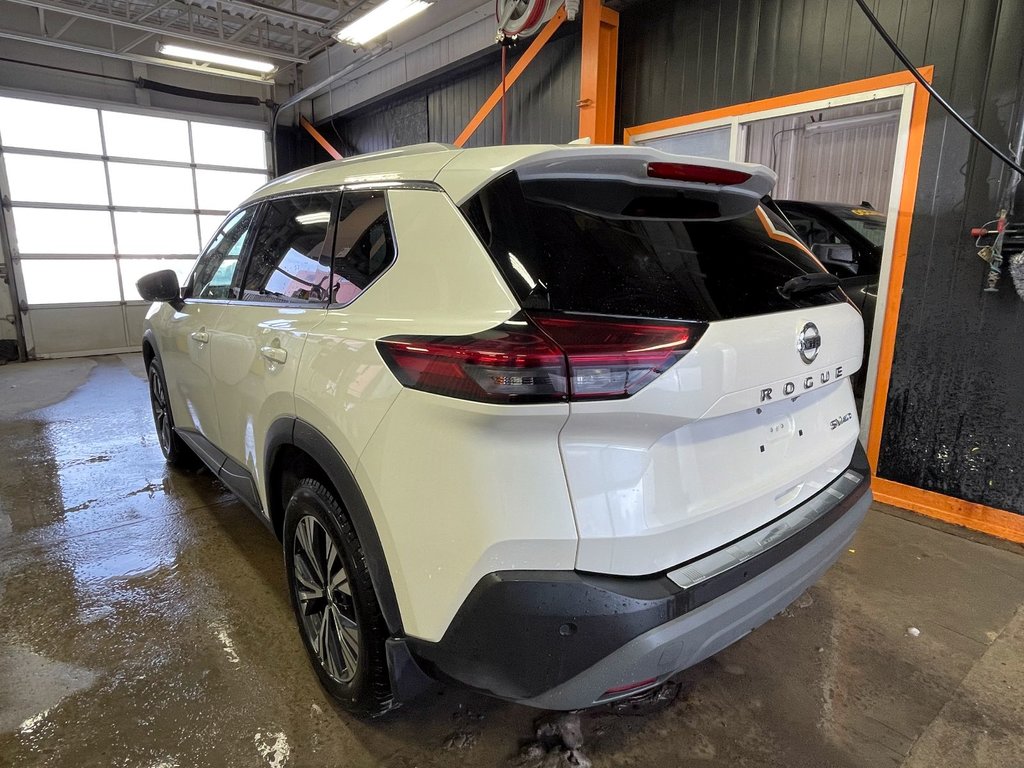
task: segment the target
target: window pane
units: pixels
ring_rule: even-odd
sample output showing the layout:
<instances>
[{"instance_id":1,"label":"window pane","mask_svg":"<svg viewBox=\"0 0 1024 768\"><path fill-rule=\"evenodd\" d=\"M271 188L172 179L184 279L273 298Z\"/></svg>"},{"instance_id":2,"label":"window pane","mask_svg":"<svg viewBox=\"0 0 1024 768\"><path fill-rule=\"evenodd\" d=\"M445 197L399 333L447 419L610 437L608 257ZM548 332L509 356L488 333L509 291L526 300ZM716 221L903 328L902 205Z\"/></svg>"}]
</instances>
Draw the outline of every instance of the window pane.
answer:
<instances>
[{"instance_id":1,"label":"window pane","mask_svg":"<svg viewBox=\"0 0 1024 768\"><path fill-rule=\"evenodd\" d=\"M200 237L204 249L210 242L224 221L225 217L215 214L199 214Z\"/></svg>"},{"instance_id":2,"label":"window pane","mask_svg":"<svg viewBox=\"0 0 1024 768\"><path fill-rule=\"evenodd\" d=\"M191 259L120 259L119 261L125 298L128 301L142 300L134 284L142 277L150 273L166 269L172 269L176 272L180 285L184 284L195 261Z\"/></svg>"},{"instance_id":3,"label":"window pane","mask_svg":"<svg viewBox=\"0 0 1024 768\"><path fill-rule=\"evenodd\" d=\"M197 262L193 275L191 290L191 297L207 299L225 299L236 298L231 289L235 271L246 242L249 229L253 222L256 206L237 213L225 222L223 227Z\"/></svg>"},{"instance_id":4,"label":"window pane","mask_svg":"<svg viewBox=\"0 0 1024 768\"><path fill-rule=\"evenodd\" d=\"M120 301L116 263L112 258L104 259L22 260L21 264L28 304L100 302L105 301Z\"/></svg>"},{"instance_id":5,"label":"window pane","mask_svg":"<svg viewBox=\"0 0 1024 768\"><path fill-rule=\"evenodd\" d=\"M119 254L152 254L156 255L169 254L179 254L188 255L198 253L198 238L195 215L189 214L145 213L116 211L114 215L117 230L118 250Z\"/></svg>"},{"instance_id":6,"label":"window pane","mask_svg":"<svg viewBox=\"0 0 1024 768\"><path fill-rule=\"evenodd\" d=\"M641 144L672 153L727 160L729 156L731 128L723 127L688 133L668 136L642 141Z\"/></svg>"},{"instance_id":7,"label":"window pane","mask_svg":"<svg viewBox=\"0 0 1024 768\"><path fill-rule=\"evenodd\" d=\"M196 163L202 164L265 169L267 165L266 156L266 133L261 130L194 122L192 122L192 136Z\"/></svg>"},{"instance_id":8,"label":"window pane","mask_svg":"<svg viewBox=\"0 0 1024 768\"><path fill-rule=\"evenodd\" d=\"M352 301L379 275L393 262L395 250L387 211L385 193L378 192L346 192L343 197L335 240L333 303L346 304Z\"/></svg>"},{"instance_id":9,"label":"window pane","mask_svg":"<svg viewBox=\"0 0 1024 768\"><path fill-rule=\"evenodd\" d=\"M190 162L190 157L187 121L103 110L102 115L107 152L108 156Z\"/></svg>"},{"instance_id":10,"label":"window pane","mask_svg":"<svg viewBox=\"0 0 1024 768\"><path fill-rule=\"evenodd\" d=\"M102 151L97 110L28 100L0 97L0 139L6 147L20 147L36 149L47 149L101 155Z\"/></svg>"},{"instance_id":11,"label":"window pane","mask_svg":"<svg viewBox=\"0 0 1024 768\"><path fill-rule=\"evenodd\" d=\"M19 207L14 207L13 212L18 250L23 254L113 254L114 248L109 213L102 211L59 210Z\"/></svg>"},{"instance_id":12,"label":"window pane","mask_svg":"<svg viewBox=\"0 0 1024 768\"><path fill-rule=\"evenodd\" d=\"M330 292L330 251L323 246L337 193L287 198L268 203L255 240L242 296L243 300L264 301L304 301L326 303Z\"/></svg>"},{"instance_id":13,"label":"window pane","mask_svg":"<svg viewBox=\"0 0 1024 768\"><path fill-rule=\"evenodd\" d=\"M4 157L12 200L26 202L74 203L92 205L108 205L108 200L103 165L100 160L84 160L5 153Z\"/></svg>"},{"instance_id":14,"label":"window pane","mask_svg":"<svg viewBox=\"0 0 1024 768\"><path fill-rule=\"evenodd\" d=\"M241 203L267 181L266 174L202 170L196 170L196 178L199 208L205 210L217 210L230 211Z\"/></svg>"},{"instance_id":15,"label":"window pane","mask_svg":"<svg viewBox=\"0 0 1024 768\"><path fill-rule=\"evenodd\" d=\"M111 191L114 205L127 206L194 209L195 205L192 173L190 169L125 163L110 163Z\"/></svg>"}]
</instances>

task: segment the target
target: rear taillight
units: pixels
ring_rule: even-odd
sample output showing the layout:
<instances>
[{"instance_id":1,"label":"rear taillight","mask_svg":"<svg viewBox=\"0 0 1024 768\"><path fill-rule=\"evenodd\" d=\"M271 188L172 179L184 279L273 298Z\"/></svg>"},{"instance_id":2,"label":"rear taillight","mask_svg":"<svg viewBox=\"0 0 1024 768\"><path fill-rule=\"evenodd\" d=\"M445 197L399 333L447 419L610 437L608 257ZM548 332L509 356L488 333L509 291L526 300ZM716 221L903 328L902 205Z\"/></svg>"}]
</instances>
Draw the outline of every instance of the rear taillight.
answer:
<instances>
[{"instance_id":1,"label":"rear taillight","mask_svg":"<svg viewBox=\"0 0 1024 768\"><path fill-rule=\"evenodd\" d=\"M661 162L649 162L647 166L648 177L654 178L728 186L742 184L752 178L750 173L724 168L692 164Z\"/></svg>"},{"instance_id":2,"label":"rear taillight","mask_svg":"<svg viewBox=\"0 0 1024 768\"><path fill-rule=\"evenodd\" d=\"M447 396L484 402L519 403L620 398L635 394L680 359L696 343L706 326L698 323L651 323L583 316L521 314L494 329L467 336L439 337L406 336L381 339L376 344L385 362L404 386Z\"/></svg>"},{"instance_id":3,"label":"rear taillight","mask_svg":"<svg viewBox=\"0 0 1024 768\"><path fill-rule=\"evenodd\" d=\"M404 386L438 394L470 400L503 403L556 401L565 399L567 394L565 358L561 350L526 321L515 318L491 330L467 336L437 337L406 336L381 339L376 343L379 351L391 370Z\"/></svg>"}]
</instances>

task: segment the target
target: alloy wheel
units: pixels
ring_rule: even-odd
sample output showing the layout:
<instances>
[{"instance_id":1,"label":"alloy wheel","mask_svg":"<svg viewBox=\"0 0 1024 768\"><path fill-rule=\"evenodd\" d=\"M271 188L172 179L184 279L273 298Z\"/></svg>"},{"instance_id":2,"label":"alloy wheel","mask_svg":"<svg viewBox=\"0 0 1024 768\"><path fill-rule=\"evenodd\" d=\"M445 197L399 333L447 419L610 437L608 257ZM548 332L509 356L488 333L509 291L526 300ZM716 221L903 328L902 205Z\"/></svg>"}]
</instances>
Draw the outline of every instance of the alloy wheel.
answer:
<instances>
[{"instance_id":1,"label":"alloy wheel","mask_svg":"<svg viewBox=\"0 0 1024 768\"><path fill-rule=\"evenodd\" d=\"M171 450L171 421L168 400L159 371L155 366L150 368L149 376L151 396L151 404L158 437L162 449L166 455Z\"/></svg>"},{"instance_id":2,"label":"alloy wheel","mask_svg":"<svg viewBox=\"0 0 1024 768\"><path fill-rule=\"evenodd\" d=\"M293 549L293 587L303 626L307 638L327 674L339 683L348 684L354 677L358 668L359 652L359 631L350 583L337 543L320 521L311 515L304 515L298 522L295 533Z\"/></svg>"}]
</instances>

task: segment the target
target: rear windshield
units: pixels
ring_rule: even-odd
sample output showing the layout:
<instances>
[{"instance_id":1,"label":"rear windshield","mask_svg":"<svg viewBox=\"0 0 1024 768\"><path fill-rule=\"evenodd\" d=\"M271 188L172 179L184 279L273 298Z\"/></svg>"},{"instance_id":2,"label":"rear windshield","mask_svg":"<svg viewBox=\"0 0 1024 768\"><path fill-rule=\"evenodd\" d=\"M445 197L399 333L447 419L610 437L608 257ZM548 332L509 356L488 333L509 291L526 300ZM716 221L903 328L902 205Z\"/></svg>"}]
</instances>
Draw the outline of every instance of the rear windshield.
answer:
<instances>
[{"instance_id":1,"label":"rear windshield","mask_svg":"<svg viewBox=\"0 0 1024 768\"><path fill-rule=\"evenodd\" d=\"M553 179L521 181L514 170L494 180L463 205L463 210L524 307L573 312L685 320L714 321L822 305L845 300L838 291L784 298L778 288L794 276L824 271L790 236L785 223L764 206L734 219L710 220L720 214L712 196L669 188L603 180Z\"/></svg>"}]
</instances>

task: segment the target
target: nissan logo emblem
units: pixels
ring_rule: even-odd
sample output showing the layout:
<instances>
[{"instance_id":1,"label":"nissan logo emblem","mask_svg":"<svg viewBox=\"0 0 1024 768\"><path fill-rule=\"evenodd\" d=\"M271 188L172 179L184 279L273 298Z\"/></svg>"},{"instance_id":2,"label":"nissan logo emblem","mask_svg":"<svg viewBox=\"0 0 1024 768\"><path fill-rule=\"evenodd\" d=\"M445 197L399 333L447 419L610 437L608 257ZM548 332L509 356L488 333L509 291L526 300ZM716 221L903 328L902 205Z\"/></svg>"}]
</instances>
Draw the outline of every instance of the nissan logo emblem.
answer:
<instances>
[{"instance_id":1,"label":"nissan logo emblem","mask_svg":"<svg viewBox=\"0 0 1024 768\"><path fill-rule=\"evenodd\" d=\"M814 323L808 322L802 328L797 337L797 349L801 358L805 364L809 364L813 363L817 356L821 345L821 337L817 327Z\"/></svg>"}]
</instances>

